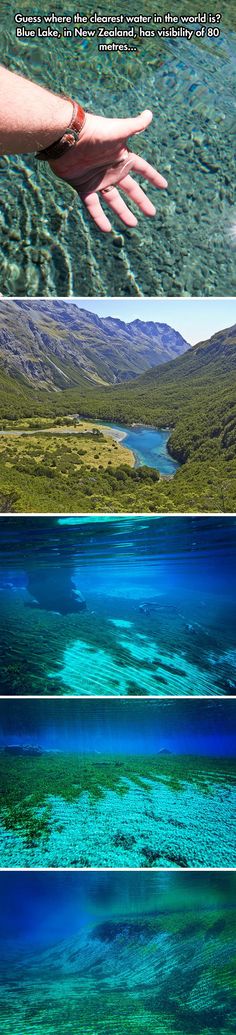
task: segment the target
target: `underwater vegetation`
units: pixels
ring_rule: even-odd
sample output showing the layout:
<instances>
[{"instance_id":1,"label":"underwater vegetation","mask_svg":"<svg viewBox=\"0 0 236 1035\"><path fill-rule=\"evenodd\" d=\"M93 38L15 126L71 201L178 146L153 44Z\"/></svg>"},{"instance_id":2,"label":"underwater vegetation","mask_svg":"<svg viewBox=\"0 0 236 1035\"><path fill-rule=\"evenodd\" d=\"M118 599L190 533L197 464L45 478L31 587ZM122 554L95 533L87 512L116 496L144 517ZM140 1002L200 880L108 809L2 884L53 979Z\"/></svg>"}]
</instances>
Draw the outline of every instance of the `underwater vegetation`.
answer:
<instances>
[{"instance_id":1,"label":"underwater vegetation","mask_svg":"<svg viewBox=\"0 0 236 1035\"><path fill-rule=\"evenodd\" d=\"M236 866L236 764L233 758L213 758L173 754L164 751L153 756L96 753L92 755L66 752L10 753L3 749L0 753L0 778L3 800L0 810L0 854L2 866L43 866L100 867L105 866L169 867Z\"/></svg>"},{"instance_id":2,"label":"underwater vegetation","mask_svg":"<svg viewBox=\"0 0 236 1035\"><path fill-rule=\"evenodd\" d=\"M0 703L0 781L2 796L0 811L0 859L3 866L129 867L154 868L163 866L184 868L204 866L233 866L236 862L236 809L236 701L200 699L142 700L81 699L70 697L59 701L54 699L2 699Z\"/></svg>"},{"instance_id":3,"label":"underwater vegetation","mask_svg":"<svg viewBox=\"0 0 236 1035\"><path fill-rule=\"evenodd\" d=\"M47 694L65 695L71 692L80 695L140 696L171 694L236 695L236 671L235 638L231 605L224 610L224 620L227 624L227 644L219 608L215 625L210 615L215 609L215 599L209 601L207 610L200 604L200 615L197 598L174 605L169 597L154 609L146 596L140 605L134 600L120 597L90 596L89 606L79 608L77 613L58 613L25 605L22 592L12 594L6 590L0 597L1 679L2 692L7 695Z\"/></svg>"},{"instance_id":4,"label":"underwater vegetation","mask_svg":"<svg viewBox=\"0 0 236 1035\"><path fill-rule=\"evenodd\" d=\"M234 696L236 691L235 606L234 586L236 553L234 518L145 518L1 518L0 632L2 693L6 695L66 695L70 693L95 696L222 695Z\"/></svg>"},{"instance_id":5,"label":"underwater vegetation","mask_svg":"<svg viewBox=\"0 0 236 1035\"><path fill-rule=\"evenodd\" d=\"M62 1032L66 1035L128 1035L220 1035L233 1034L236 1001L235 972L235 874L127 873L99 874L49 873L0 874L2 924L1 948L2 952L1 1021L3 1035L52 1035ZM20 911L15 915L17 901Z\"/></svg>"}]
</instances>

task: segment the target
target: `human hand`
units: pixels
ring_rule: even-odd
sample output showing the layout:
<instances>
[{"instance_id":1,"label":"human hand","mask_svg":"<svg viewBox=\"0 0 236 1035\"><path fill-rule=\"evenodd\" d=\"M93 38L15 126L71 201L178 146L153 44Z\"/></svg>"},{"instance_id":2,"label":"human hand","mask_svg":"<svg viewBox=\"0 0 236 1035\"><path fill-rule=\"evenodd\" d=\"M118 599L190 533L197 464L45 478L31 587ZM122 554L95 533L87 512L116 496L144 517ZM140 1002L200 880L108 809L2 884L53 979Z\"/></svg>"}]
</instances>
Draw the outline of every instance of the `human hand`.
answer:
<instances>
[{"instance_id":1,"label":"human hand","mask_svg":"<svg viewBox=\"0 0 236 1035\"><path fill-rule=\"evenodd\" d=\"M131 171L140 175L157 188L162 189L167 187L167 181L144 159L128 150L127 138L145 130L152 120L152 113L148 110L134 118L119 119L107 118L87 113L76 145L59 158L49 162L55 175L66 181L76 190L94 221L102 232L111 232L111 225L100 204L98 192L109 207L128 227L137 226L137 220L114 185L118 184L121 189L138 207L147 216L155 216L156 209L140 186L130 174Z\"/></svg>"}]
</instances>

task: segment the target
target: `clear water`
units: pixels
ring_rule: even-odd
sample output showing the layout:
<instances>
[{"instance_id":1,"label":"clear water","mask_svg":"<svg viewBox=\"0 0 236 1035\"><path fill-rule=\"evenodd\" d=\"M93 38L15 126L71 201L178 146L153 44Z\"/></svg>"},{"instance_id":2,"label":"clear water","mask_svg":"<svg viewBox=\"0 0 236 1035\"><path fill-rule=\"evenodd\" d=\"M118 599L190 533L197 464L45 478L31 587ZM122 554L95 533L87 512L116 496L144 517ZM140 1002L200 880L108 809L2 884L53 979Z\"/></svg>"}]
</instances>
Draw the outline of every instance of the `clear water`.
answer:
<instances>
[{"instance_id":1,"label":"clear water","mask_svg":"<svg viewBox=\"0 0 236 1035\"><path fill-rule=\"evenodd\" d=\"M62 700L0 700L0 782L4 789L4 798L0 806L0 854L2 867L148 867L190 868L236 866L236 701L190 700L97 700L66 698Z\"/></svg>"},{"instance_id":2,"label":"clear water","mask_svg":"<svg viewBox=\"0 0 236 1035\"><path fill-rule=\"evenodd\" d=\"M236 547L234 518L178 518L29 518L2 518L2 541L0 609L0 626L2 650L2 692L8 695L25 694L63 694L128 696L151 695L236 695L235 616L235 567Z\"/></svg>"},{"instance_id":3,"label":"clear water","mask_svg":"<svg viewBox=\"0 0 236 1035\"><path fill-rule=\"evenodd\" d=\"M170 435L170 430L159 430L152 427L145 427L141 426L131 427L116 423L111 424L104 422L93 420L93 425L99 424L99 427L105 427L113 432L118 441L122 441L122 445L126 447L133 452L136 466L146 465L158 470L163 475L172 477L180 465L169 455L167 446ZM0 436L16 437L29 434L26 432L4 430L0 432ZM72 434L69 429L63 434Z\"/></svg>"},{"instance_id":4,"label":"clear water","mask_svg":"<svg viewBox=\"0 0 236 1035\"><path fill-rule=\"evenodd\" d=\"M171 431L159 429L149 426L145 427L138 425L132 427L123 425L119 423L108 424L108 422L103 422L104 426L120 433L118 437L122 441L122 445L126 447L134 453L136 466L145 465L156 469L162 474L166 476L173 476L180 464L172 458L168 452L167 446Z\"/></svg>"},{"instance_id":5,"label":"clear water","mask_svg":"<svg viewBox=\"0 0 236 1035\"><path fill-rule=\"evenodd\" d=\"M1 1028L4 1035L57 1035L62 1031L67 1035L152 1035L228 1035L234 1032L235 1005L235 905L236 873L197 874L113 873L16 873L0 874L1 916Z\"/></svg>"},{"instance_id":6,"label":"clear water","mask_svg":"<svg viewBox=\"0 0 236 1035\"><path fill-rule=\"evenodd\" d=\"M58 752L85 755L128 755L148 757L168 752L172 758L183 755L225 759L234 757L236 752L236 701L193 700L179 699L175 701L164 700L132 701L102 699L93 701L85 699L65 698L58 704L55 699L35 700L33 706L25 698L14 702L7 699L0 699L0 749L13 744L39 746L43 752Z\"/></svg>"},{"instance_id":7,"label":"clear water","mask_svg":"<svg viewBox=\"0 0 236 1035\"><path fill-rule=\"evenodd\" d=\"M142 39L136 54L98 54L97 41L50 40L16 41L14 20L15 4L10 0L3 0L1 7L1 60L14 70L32 77L55 90L79 96L86 108L107 115L129 116L147 107L153 109L153 122L146 135L133 145L168 177L168 192L156 192L150 187L148 192L158 207L155 221L140 217L137 229L127 230L114 218L112 235L103 237L89 221L78 200L69 187L59 185L45 166L36 167L33 157L14 157L1 160L0 276L2 293L13 295L134 295L231 295L236 292L234 236L230 236L231 227L235 224L235 203L233 137L235 120L235 63L236 43L235 4L226 0L221 6L220 38L195 42ZM128 7L130 13L142 12L142 3L131 0ZM56 11L65 13L63 0L58 0ZM189 4L183 0L181 11L189 14ZM121 0L119 10L126 14L127 4ZM110 6L105 1L100 10L110 13ZM152 13L153 5L147 0L145 10ZM179 4L172 3L173 14L180 11ZM191 8L197 12L199 6L195 1ZM158 10L165 12L166 6L163 2ZM42 11L47 13L48 7L44 2Z\"/></svg>"}]
</instances>

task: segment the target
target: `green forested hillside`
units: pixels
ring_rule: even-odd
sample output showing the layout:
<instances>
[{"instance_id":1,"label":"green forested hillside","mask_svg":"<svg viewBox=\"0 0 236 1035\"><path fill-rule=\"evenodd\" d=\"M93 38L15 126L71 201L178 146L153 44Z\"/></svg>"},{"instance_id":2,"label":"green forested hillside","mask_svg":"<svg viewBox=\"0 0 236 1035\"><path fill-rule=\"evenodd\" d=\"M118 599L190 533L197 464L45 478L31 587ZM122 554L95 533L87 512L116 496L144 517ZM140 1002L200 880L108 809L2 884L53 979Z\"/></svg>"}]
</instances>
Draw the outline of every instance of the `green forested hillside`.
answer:
<instances>
[{"instance_id":1,"label":"green forested hillside","mask_svg":"<svg viewBox=\"0 0 236 1035\"><path fill-rule=\"evenodd\" d=\"M75 459L69 460L66 442L58 441L58 454L54 460L53 472L35 470L35 460L31 466L28 449L28 461L20 474L17 464L17 444L15 439L15 463L9 455L7 439L4 450L5 456L1 480L3 510L5 500L14 490L17 497L13 509L26 509L26 498L30 509L48 510L161 511L236 511L236 326L214 335L209 341L202 342L174 361L156 368L128 383L105 387L82 383L79 387L57 392L34 391L21 381L4 377L0 400L2 418L7 418L7 423L15 417L41 415L41 419L77 413L86 417L129 423L140 422L171 428L169 450L182 464L173 479L159 478L157 473L150 468L129 468L112 459L105 470L99 459L97 465L87 466L81 456L79 469ZM41 455L44 448L41 437L40 445ZM32 443L33 457L36 443Z\"/></svg>"},{"instance_id":2,"label":"green forested hillside","mask_svg":"<svg viewBox=\"0 0 236 1035\"><path fill-rule=\"evenodd\" d=\"M89 416L101 416L127 422L140 421L161 426L169 426L173 429L170 440L169 447L174 456L183 462L201 449L205 455L212 452L210 443L215 442L217 449L229 458L236 457L236 326L211 337L209 341L201 343L190 350L183 356L159 369L154 369L124 387L120 385L113 388L99 391L93 400L93 392L87 399L87 412Z\"/></svg>"}]
</instances>

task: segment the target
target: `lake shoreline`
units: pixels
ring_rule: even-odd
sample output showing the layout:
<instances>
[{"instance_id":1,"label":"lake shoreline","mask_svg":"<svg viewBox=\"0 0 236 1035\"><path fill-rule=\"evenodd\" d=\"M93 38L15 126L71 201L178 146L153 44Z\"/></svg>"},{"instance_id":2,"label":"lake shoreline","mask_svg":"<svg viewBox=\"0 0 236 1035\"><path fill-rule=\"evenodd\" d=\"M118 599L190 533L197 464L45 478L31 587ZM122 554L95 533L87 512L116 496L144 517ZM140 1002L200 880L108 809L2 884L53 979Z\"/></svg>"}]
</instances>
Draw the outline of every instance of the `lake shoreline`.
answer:
<instances>
[{"instance_id":1,"label":"lake shoreline","mask_svg":"<svg viewBox=\"0 0 236 1035\"><path fill-rule=\"evenodd\" d=\"M122 444L127 454L127 464L133 468L146 467L158 471L160 479L172 480L180 463L168 448L168 444L172 429L168 426L164 427L157 427L156 425L139 422L134 422L123 427L109 422L78 415L76 425L63 427L56 426L36 428L12 428L0 430L0 437L27 437L41 435L81 435L81 425L88 425L90 430L97 427L105 437L112 438L118 445ZM143 451L143 442L129 442L129 437L138 432L142 437L142 433L152 436L168 436L164 442L159 442L155 445L147 441ZM171 467L171 460L173 469L168 470L168 463ZM86 436L86 428L82 428L85 436Z\"/></svg>"},{"instance_id":2,"label":"lake shoreline","mask_svg":"<svg viewBox=\"0 0 236 1035\"><path fill-rule=\"evenodd\" d=\"M165 443L165 447L167 455L167 460L172 461L176 466L176 470L180 466L179 462L169 450L168 445L172 429L168 426L164 427L159 427L155 425L139 422L132 422L131 424L126 426L126 430L123 431L111 424L107 428L107 423L98 425L100 428L104 427L111 434L117 442L123 441L125 446L134 459L133 467L137 467L147 466L151 469L157 469L161 478L167 478L168 480L174 477L176 471L171 472L161 470L161 454L160 457L160 466L154 463L146 463L140 459L138 451L128 445L126 447L124 440L128 438L130 432L135 431L145 431L162 435L168 435L168 439Z\"/></svg>"}]
</instances>

